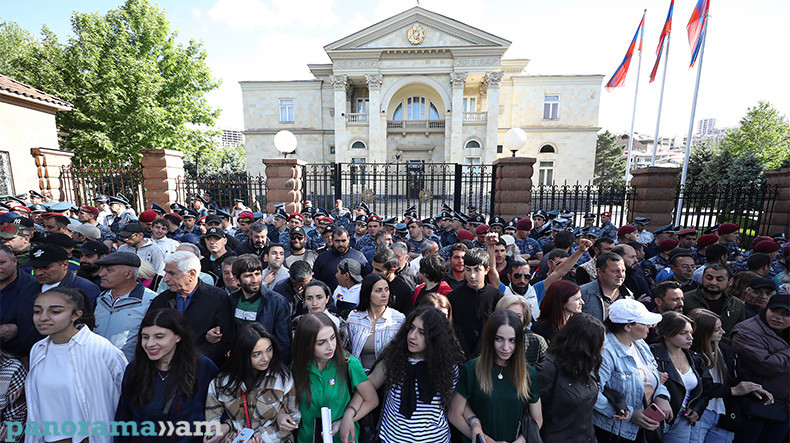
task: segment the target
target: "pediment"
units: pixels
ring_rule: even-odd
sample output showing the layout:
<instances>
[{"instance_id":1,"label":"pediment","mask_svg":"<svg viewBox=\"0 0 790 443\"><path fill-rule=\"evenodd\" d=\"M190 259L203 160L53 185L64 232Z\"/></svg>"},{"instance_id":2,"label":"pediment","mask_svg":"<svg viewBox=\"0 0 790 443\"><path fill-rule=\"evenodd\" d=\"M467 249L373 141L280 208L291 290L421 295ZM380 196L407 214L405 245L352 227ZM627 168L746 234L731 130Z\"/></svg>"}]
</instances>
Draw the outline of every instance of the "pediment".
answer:
<instances>
[{"instance_id":1,"label":"pediment","mask_svg":"<svg viewBox=\"0 0 790 443\"><path fill-rule=\"evenodd\" d=\"M510 45L509 41L445 16L430 11L420 7L415 7L389 18L328 45L324 48L331 58L333 53L363 50L410 48L411 49L445 47L481 48L500 48L504 52ZM414 44L408 40L408 32L415 26L424 31L424 38L420 44Z\"/></svg>"}]
</instances>

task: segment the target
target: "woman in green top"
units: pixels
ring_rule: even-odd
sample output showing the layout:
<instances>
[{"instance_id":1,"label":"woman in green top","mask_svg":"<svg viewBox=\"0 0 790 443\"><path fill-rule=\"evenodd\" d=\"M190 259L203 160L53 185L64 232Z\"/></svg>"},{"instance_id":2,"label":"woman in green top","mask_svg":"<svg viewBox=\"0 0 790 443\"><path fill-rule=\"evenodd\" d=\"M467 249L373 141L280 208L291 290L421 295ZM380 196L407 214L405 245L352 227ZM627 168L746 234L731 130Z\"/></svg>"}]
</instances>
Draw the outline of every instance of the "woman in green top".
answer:
<instances>
[{"instance_id":1,"label":"woman in green top","mask_svg":"<svg viewBox=\"0 0 790 443\"><path fill-rule=\"evenodd\" d=\"M320 432L321 424L321 407L330 407L333 422L332 431L336 443L352 443L359 431L355 423L378 405L378 397L372 384L368 379L359 360L352 356L346 356L342 347L338 346L339 332L334 322L324 313L306 313L298 324L292 346L293 353L292 371L296 388L296 396L301 412L301 422L296 437L297 443L313 443L314 432ZM364 401L359 408L349 406L353 391L358 392Z\"/></svg>"},{"instance_id":2,"label":"woman in green top","mask_svg":"<svg viewBox=\"0 0 790 443\"><path fill-rule=\"evenodd\" d=\"M516 314L508 310L500 310L493 313L488 320L484 329L481 356L466 363L462 368L451 407L449 417L454 426L464 435L464 442L474 441L479 433L483 436L484 441L502 441L518 443L526 443L524 438L519 435L520 424L524 409L527 404L529 413L539 426L543 424L536 370L525 363L524 338L521 321Z\"/></svg>"}]
</instances>

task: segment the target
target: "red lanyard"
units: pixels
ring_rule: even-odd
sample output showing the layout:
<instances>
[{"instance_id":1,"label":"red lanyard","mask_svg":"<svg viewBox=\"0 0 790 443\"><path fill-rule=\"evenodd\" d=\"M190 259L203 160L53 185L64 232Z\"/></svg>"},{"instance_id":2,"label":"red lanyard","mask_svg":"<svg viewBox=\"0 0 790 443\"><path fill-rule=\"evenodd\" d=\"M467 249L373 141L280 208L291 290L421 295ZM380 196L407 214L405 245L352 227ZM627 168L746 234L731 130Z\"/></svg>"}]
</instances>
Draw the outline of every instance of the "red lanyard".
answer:
<instances>
[{"instance_id":1,"label":"red lanyard","mask_svg":"<svg viewBox=\"0 0 790 443\"><path fill-rule=\"evenodd\" d=\"M252 428L248 409L247 399L245 394L243 390L241 392L242 403L244 411L246 422L247 428Z\"/></svg>"}]
</instances>

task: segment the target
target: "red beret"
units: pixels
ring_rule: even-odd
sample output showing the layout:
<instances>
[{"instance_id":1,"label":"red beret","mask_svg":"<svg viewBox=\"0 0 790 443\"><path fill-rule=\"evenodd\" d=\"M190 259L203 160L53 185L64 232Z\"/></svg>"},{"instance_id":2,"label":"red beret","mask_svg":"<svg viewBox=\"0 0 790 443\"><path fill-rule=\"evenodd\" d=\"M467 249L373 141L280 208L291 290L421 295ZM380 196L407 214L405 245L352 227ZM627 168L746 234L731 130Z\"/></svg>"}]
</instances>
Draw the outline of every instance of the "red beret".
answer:
<instances>
[{"instance_id":1,"label":"red beret","mask_svg":"<svg viewBox=\"0 0 790 443\"><path fill-rule=\"evenodd\" d=\"M475 232L476 235L487 233L490 229L489 225L483 223L476 227Z\"/></svg>"},{"instance_id":2,"label":"red beret","mask_svg":"<svg viewBox=\"0 0 790 443\"><path fill-rule=\"evenodd\" d=\"M157 217L157 213L152 210L148 210L141 212L138 218L139 222L153 222Z\"/></svg>"},{"instance_id":3,"label":"red beret","mask_svg":"<svg viewBox=\"0 0 790 443\"><path fill-rule=\"evenodd\" d=\"M667 239L662 241L661 241L658 246L659 246L659 250L662 252L668 252L676 248L679 244L678 240L671 239Z\"/></svg>"},{"instance_id":4,"label":"red beret","mask_svg":"<svg viewBox=\"0 0 790 443\"><path fill-rule=\"evenodd\" d=\"M254 220L254 214L250 211L242 211L237 217L238 220Z\"/></svg>"},{"instance_id":5,"label":"red beret","mask_svg":"<svg viewBox=\"0 0 790 443\"><path fill-rule=\"evenodd\" d=\"M317 220L319 223L323 223L330 224L334 223L334 219L328 216L322 216L317 219Z\"/></svg>"},{"instance_id":6,"label":"red beret","mask_svg":"<svg viewBox=\"0 0 790 443\"><path fill-rule=\"evenodd\" d=\"M697 230L693 228L687 228L682 230L676 235L680 236L684 236L693 234L694 235L698 234L697 233Z\"/></svg>"},{"instance_id":7,"label":"red beret","mask_svg":"<svg viewBox=\"0 0 790 443\"><path fill-rule=\"evenodd\" d=\"M458 241L468 240L470 241L474 239L474 235L471 231L464 229L460 229L457 233L457 237Z\"/></svg>"},{"instance_id":8,"label":"red beret","mask_svg":"<svg viewBox=\"0 0 790 443\"><path fill-rule=\"evenodd\" d=\"M622 236L627 234L632 233L637 231L637 228L632 225L628 224L623 226L618 229L618 236Z\"/></svg>"},{"instance_id":9,"label":"red beret","mask_svg":"<svg viewBox=\"0 0 790 443\"><path fill-rule=\"evenodd\" d=\"M79 211L92 213L98 216L99 212L99 211L96 207L90 206L82 206Z\"/></svg>"},{"instance_id":10,"label":"red beret","mask_svg":"<svg viewBox=\"0 0 790 443\"><path fill-rule=\"evenodd\" d=\"M697 239L697 246L701 248L709 246L717 242L719 238L717 235L713 234L704 234Z\"/></svg>"},{"instance_id":11,"label":"red beret","mask_svg":"<svg viewBox=\"0 0 790 443\"><path fill-rule=\"evenodd\" d=\"M754 252L759 252L769 254L778 251L782 246L772 240L763 240L756 244L753 248Z\"/></svg>"},{"instance_id":12,"label":"red beret","mask_svg":"<svg viewBox=\"0 0 790 443\"><path fill-rule=\"evenodd\" d=\"M32 212L31 211L27 206L21 205L16 205L10 208L13 211L24 211L28 213Z\"/></svg>"},{"instance_id":13,"label":"red beret","mask_svg":"<svg viewBox=\"0 0 790 443\"><path fill-rule=\"evenodd\" d=\"M785 258L790 257L790 244L785 246L784 246L782 250L783 251L783 255Z\"/></svg>"},{"instance_id":14,"label":"red beret","mask_svg":"<svg viewBox=\"0 0 790 443\"><path fill-rule=\"evenodd\" d=\"M368 223L373 222L377 222L381 223L382 220L380 216L376 214L372 214L368 217L367 221Z\"/></svg>"},{"instance_id":15,"label":"red beret","mask_svg":"<svg viewBox=\"0 0 790 443\"><path fill-rule=\"evenodd\" d=\"M304 220L304 216L301 213L295 212L289 215L287 219L290 221L292 219L297 218L302 221Z\"/></svg>"},{"instance_id":16,"label":"red beret","mask_svg":"<svg viewBox=\"0 0 790 443\"><path fill-rule=\"evenodd\" d=\"M611 212L607 211L600 213L601 216L606 216L611 217Z\"/></svg>"},{"instance_id":17,"label":"red beret","mask_svg":"<svg viewBox=\"0 0 790 443\"><path fill-rule=\"evenodd\" d=\"M769 240L767 241L772 241L774 240L770 237L766 236L757 236L759 237L755 237L752 241L752 248L753 250L755 246L762 241Z\"/></svg>"},{"instance_id":18,"label":"red beret","mask_svg":"<svg viewBox=\"0 0 790 443\"><path fill-rule=\"evenodd\" d=\"M725 235L733 233L739 230L740 226L738 224L730 223L723 223L718 227L717 231L719 235Z\"/></svg>"},{"instance_id":19,"label":"red beret","mask_svg":"<svg viewBox=\"0 0 790 443\"><path fill-rule=\"evenodd\" d=\"M162 217L165 218L169 218L178 220L178 222L182 222L182 218L179 214L170 212L172 213L167 213Z\"/></svg>"},{"instance_id":20,"label":"red beret","mask_svg":"<svg viewBox=\"0 0 790 443\"><path fill-rule=\"evenodd\" d=\"M523 218L518 221L516 225L516 229L519 230L524 230L524 231L533 229L532 228L532 222L527 218Z\"/></svg>"}]
</instances>

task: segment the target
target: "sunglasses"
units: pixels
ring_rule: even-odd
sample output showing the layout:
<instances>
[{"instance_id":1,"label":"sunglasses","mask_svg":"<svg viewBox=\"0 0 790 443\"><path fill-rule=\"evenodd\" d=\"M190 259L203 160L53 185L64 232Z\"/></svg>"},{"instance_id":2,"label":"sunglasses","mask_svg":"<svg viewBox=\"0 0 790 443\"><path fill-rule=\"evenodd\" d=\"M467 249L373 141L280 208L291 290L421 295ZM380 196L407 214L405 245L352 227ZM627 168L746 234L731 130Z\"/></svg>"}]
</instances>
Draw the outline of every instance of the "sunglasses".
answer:
<instances>
[{"instance_id":1,"label":"sunglasses","mask_svg":"<svg viewBox=\"0 0 790 443\"><path fill-rule=\"evenodd\" d=\"M303 239L306 237L302 235L290 235L290 238L295 239Z\"/></svg>"},{"instance_id":2,"label":"sunglasses","mask_svg":"<svg viewBox=\"0 0 790 443\"><path fill-rule=\"evenodd\" d=\"M524 278L528 280L532 278L531 277L532 275L528 273L520 273L518 272L513 274L513 278L515 279L519 279Z\"/></svg>"}]
</instances>

